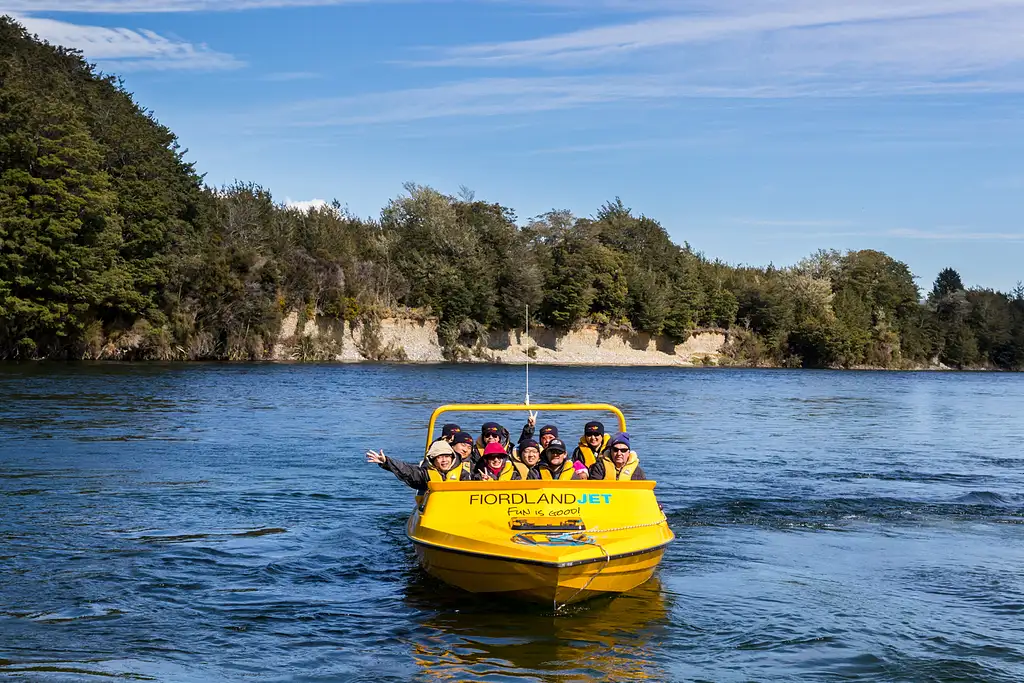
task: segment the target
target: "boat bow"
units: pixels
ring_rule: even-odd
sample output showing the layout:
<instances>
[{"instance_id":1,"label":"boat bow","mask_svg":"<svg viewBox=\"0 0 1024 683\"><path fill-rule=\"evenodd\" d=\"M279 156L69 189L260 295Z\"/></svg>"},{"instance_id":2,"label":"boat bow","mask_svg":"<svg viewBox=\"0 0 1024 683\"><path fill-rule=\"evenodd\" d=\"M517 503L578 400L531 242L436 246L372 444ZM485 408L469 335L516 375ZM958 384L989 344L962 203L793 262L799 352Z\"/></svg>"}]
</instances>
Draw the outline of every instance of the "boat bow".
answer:
<instances>
[{"instance_id":1,"label":"boat bow","mask_svg":"<svg viewBox=\"0 0 1024 683\"><path fill-rule=\"evenodd\" d=\"M673 535L653 493L654 481L516 481L508 482L432 482L427 493L408 521L407 532L425 569L446 582L472 592L508 594L557 606L603 593L628 591L649 579Z\"/></svg>"}]
</instances>

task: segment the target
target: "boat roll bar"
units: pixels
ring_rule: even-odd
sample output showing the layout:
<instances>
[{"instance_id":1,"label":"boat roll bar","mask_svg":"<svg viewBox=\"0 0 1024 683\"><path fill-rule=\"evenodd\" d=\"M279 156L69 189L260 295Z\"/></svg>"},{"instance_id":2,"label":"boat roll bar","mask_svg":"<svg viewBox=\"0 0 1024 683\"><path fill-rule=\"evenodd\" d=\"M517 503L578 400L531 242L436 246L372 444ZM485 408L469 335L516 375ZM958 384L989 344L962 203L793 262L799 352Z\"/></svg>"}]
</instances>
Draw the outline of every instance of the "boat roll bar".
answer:
<instances>
[{"instance_id":1,"label":"boat roll bar","mask_svg":"<svg viewBox=\"0 0 1024 683\"><path fill-rule=\"evenodd\" d=\"M426 446L428 450L432 442L436 420L442 414L448 412L477 412L500 411L605 411L613 413L617 418L620 432L627 432L625 417L619 408L609 404L600 403L588 404L569 404L452 404L440 406L434 410L430 418Z\"/></svg>"}]
</instances>

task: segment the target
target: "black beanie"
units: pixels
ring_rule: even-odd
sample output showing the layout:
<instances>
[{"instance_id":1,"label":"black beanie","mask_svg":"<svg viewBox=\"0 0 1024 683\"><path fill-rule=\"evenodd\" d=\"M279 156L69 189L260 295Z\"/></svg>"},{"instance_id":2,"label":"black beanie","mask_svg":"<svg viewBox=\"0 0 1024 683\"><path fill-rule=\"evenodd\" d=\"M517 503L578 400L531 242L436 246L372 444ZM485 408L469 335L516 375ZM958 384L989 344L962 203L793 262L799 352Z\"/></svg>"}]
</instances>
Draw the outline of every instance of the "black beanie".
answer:
<instances>
[{"instance_id":1,"label":"black beanie","mask_svg":"<svg viewBox=\"0 0 1024 683\"><path fill-rule=\"evenodd\" d=\"M586 436L599 435L605 435L605 429L603 423L596 421L592 421L585 424L584 433Z\"/></svg>"},{"instance_id":2,"label":"black beanie","mask_svg":"<svg viewBox=\"0 0 1024 683\"><path fill-rule=\"evenodd\" d=\"M464 443L472 445L474 442L472 435L466 432L457 432L453 434L451 445L453 446L462 443Z\"/></svg>"}]
</instances>

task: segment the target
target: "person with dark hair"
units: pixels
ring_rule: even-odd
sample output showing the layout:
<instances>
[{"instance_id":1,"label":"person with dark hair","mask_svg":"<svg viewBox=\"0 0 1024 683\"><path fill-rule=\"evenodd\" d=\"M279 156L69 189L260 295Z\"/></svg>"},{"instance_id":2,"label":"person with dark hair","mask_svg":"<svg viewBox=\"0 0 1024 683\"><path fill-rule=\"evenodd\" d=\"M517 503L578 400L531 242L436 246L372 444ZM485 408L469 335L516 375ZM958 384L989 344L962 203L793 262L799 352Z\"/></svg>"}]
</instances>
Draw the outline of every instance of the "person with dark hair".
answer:
<instances>
[{"instance_id":1,"label":"person with dark hair","mask_svg":"<svg viewBox=\"0 0 1024 683\"><path fill-rule=\"evenodd\" d=\"M546 447L548 443L551 439L558 438L558 430L556 426L548 424L541 427L539 433L539 443L542 449ZM530 411L527 422L522 429L519 442L533 438L535 426L536 426L537 413Z\"/></svg>"},{"instance_id":2,"label":"person with dark hair","mask_svg":"<svg viewBox=\"0 0 1024 683\"><path fill-rule=\"evenodd\" d=\"M480 458L480 454L475 445L474 440L471 434L467 432L459 432L452 435L451 445L453 449L463 462L469 462L472 468L476 466Z\"/></svg>"},{"instance_id":3,"label":"person with dark hair","mask_svg":"<svg viewBox=\"0 0 1024 683\"><path fill-rule=\"evenodd\" d=\"M607 447L600 458L589 470L589 479L594 480L635 480L646 480L645 474L640 466L636 452L630 449L630 437L628 433L623 432L616 434L609 439Z\"/></svg>"},{"instance_id":4,"label":"person with dark hair","mask_svg":"<svg viewBox=\"0 0 1024 683\"><path fill-rule=\"evenodd\" d=\"M520 471L521 476L523 472L522 468L525 467L526 471L526 475L523 479L540 479L539 467L541 463L541 446L530 438L519 443L517 450L519 461L515 464Z\"/></svg>"},{"instance_id":5,"label":"person with dark hair","mask_svg":"<svg viewBox=\"0 0 1024 683\"><path fill-rule=\"evenodd\" d=\"M539 441L542 448L546 448L549 444L551 440L560 438L559 437L558 427L549 424L541 427L539 433Z\"/></svg>"},{"instance_id":6,"label":"person with dark hair","mask_svg":"<svg viewBox=\"0 0 1024 683\"><path fill-rule=\"evenodd\" d=\"M510 443L508 430L496 422L487 422L482 425L481 430L481 434L476 444L477 451L482 455L488 444L493 443L497 443L501 445L509 456L512 452L512 444Z\"/></svg>"},{"instance_id":7,"label":"person with dark hair","mask_svg":"<svg viewBox=\"0 0 1024 683\"><path fill-rule=\"evenodd\" d=\"M441 438L451 443L455 434L463 432L462 431L459 425L453 423L449 423L442 426Z\"/></svg>"},{"instance_id":8,"label":"person with dark hair","mask_svg":"<svg viewBox=\"0 0 1024 683\"><path fill-rule=\"evenodd\" d=\"M538 469L541 480L563 480L584 479L588 478L586 469L582 464L577 468L576 464L567 458L567 450L565 444L560 439L552 439L542 453L542 462Z\"/></svg>"},{"instance_id":9,"label":"person with dark hair","mask_svg":"<svg viewBox=\"0 0 1024 683\"><path fill-rule=\"evenodd\" d=\"M417 465L400 461L386 456L382 450L366 452L367 462L377 464L382 468L391 472L399 479L422 495L427 489L427 484L431 481L467 481L473 479L469 463L461 460L449 444L441 439L432 444L426 456L427 465Z\"/></svg>"},{"instance_id":10,"label":"person with dark hair","mask_svg":"<svg viewBox=\"0 0 1024 683\"><path fill-rule=\"evenodd\" d=\"M580 438L579 443L572 455L573 461L582 463L589 468L595 464L607 446L609 439L602 422L597 421L586 422L583 434Z\"/></svg>"}]
</instances>

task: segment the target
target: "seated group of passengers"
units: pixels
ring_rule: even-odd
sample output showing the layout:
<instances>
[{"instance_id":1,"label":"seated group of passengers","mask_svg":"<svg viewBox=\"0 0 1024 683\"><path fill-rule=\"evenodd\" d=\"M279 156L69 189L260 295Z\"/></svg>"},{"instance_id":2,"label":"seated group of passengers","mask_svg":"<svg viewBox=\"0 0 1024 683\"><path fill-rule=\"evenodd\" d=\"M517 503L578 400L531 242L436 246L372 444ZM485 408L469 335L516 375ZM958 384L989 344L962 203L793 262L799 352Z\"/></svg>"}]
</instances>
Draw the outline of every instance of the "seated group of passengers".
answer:
<instances>
[{"instance_id":1,"label":"seated group of passengers","mask_svg":"<svg viewBox=\"0 0 1024 683\"><path fill-rule=\"evenodd\" d=\"M635 452L630 449L629 433L606 434L603 423L595 421L586 424L578 445L570 456L563 441L558 438L558 428L552 425L541 426L538 441L532 440L536 417L531 414L516 446L512 446L508 430L497 423L489 422L482 425L480 437L476 440L456 424L443 425L441 437L431 444L423 461L419 465L403 462L386 456L383 451L367 451L367 462L376 463L419 492L425 491L429 481L579 480L642 480L646 478Z\"/></svg>"}]
</instances>

